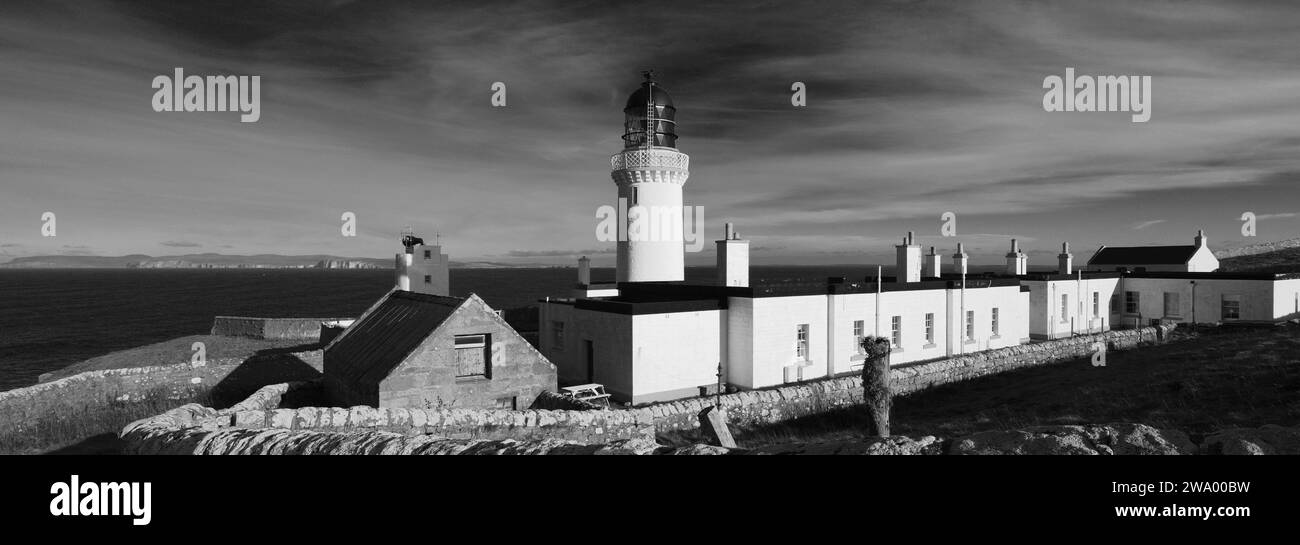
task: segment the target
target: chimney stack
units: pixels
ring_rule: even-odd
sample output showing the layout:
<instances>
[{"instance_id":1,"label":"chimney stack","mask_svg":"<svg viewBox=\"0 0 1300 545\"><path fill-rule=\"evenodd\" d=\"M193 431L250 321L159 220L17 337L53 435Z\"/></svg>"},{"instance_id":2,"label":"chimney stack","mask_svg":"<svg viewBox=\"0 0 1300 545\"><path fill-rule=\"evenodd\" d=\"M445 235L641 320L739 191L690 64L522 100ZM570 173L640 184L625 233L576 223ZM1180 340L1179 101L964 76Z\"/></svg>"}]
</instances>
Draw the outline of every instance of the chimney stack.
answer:
<instances>
[{"instance_id":1,"label":"chimney stack","mask_svg":"<svg viewBox=\"0 0 1300 545\"><path fill-rule=\"evenodd\" d=\"M968 257L964 250L964 243L958 243L956 252L953 256L954 272L961 275L966 275L968 271Z\"/></svg>"},{"instance_id":2,"label":"chimney stack","mask_svg":"<svg viewBox=\"0 0 1300 545\"><path fill-rule=\"evenodd\" d=\"M1198 249L1206 246L1207 242L1202 229L1198 229L1197 234L1195 238L1195 245Z\"/></svg>"},{"instance_id":3,"label":"chimney stack","mask_svg":"<svg viewBox=\"0 0 1300 545\"><path fill-rule=\"evenodd\" d=\"M900 283L911 282L919 282L921 278L921 266L922 258L920 246L914 244L914 233L909 231L902 244L897 246L896 275L896 281Z\"/></svg>"},{"instance_id":4,"label":"chimney stack","mask_svg":"<svg viewBox=\"0 0 1300 545\"><path fill-rule=\"evenodd\" d=\"M1058 262L1059 274L1073 274L1073 257L1069 250L1069 245L1067 241L1062 244L1062 252L1058 256Z\"/></svg>"},{"instance_id":5,"label":"chimney stack","mask_svg":"<svg viewBox=\"0 0 1300 545\"><path fill-rule=\"evenodd\" d=\"M1027 273L1027 256L1021 252L1016 239L1011 239L1011 251L1006 255L1007 263L1007 274L1018 276L1023 275Z\"/></svg>"},{"instance_id":6,"label":"chimney stack","mask_svg":"<svg viewBox=\"0 0 1300 545\"><path fill-rule=\"evenodd\" d=\"M591 284L590 259L583 255L578 261L578 283L580 287L590 286Z\"/></svg>"},{"instance_id":7,"label":"chimney stack","mask_svg":"<svg viewBox=\"0 0 1300 545\"><path fill-rule=\"evenodd\" d=\"M927 266L926 270L927 274L925 276L933 278L939 278L941 275L941 256L936 252L936 248L932 246L928 255L927 256Z\"/></svg>"},{"instance_id":8,"label":"chimney stack","mask_svg":"<svg viewBox=\"0 0 1300 545\"><path fill-rule=\"evenodd\" d=\"M717 266L719 283L723 286L734 287L747 287L749 283L749 241L740 239L732 223L725 223L725 239L716 241L717 247Z\"/></svg>"}]
</instances>

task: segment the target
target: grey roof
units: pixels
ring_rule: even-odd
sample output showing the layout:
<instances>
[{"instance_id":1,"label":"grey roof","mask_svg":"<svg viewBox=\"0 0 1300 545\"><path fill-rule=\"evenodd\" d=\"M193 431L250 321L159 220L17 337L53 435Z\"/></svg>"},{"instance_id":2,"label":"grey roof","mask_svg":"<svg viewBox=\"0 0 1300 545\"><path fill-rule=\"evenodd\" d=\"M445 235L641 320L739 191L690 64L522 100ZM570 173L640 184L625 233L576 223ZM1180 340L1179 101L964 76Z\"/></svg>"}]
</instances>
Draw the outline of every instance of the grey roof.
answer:
<instances>
[{"instance_id":1,"label":"grey roof","mask_svg":"<svg viewBox=\"0 0 1300 545\"><path fill-rule=\"evenodd\" d=\"M345 333L327 347L325 356L328 361L331 374L337 373L337 380L352 384L378 384L467 300L462 298L423 294L399 290L393 290L348 328Z\"/></svg>"},{"instance_id":2,"label":"grey roof","mask_svg":"<svg viewBox=\"0 0 1300 545\"><path fill-rule=\"evenodd\" d=\"M1195 253L1197 248L1194 244L1183 246L1153 246L1131 247L1103 247L1089 260L1088 265L1119 265L1142 264L1165 265L1186 264Z\"/></svg>"}]
</instances>

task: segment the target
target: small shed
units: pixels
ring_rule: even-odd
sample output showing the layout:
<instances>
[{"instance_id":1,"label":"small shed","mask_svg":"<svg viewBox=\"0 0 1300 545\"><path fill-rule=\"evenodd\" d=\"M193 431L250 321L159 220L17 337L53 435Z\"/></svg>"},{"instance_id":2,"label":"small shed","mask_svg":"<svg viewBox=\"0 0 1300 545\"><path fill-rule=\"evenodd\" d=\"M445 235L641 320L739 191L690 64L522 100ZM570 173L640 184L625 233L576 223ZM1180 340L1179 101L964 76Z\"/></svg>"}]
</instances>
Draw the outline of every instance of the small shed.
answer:
<instances>
[{"instance_id":1,"label":"small shed","mask_svg":"<svg viewBox=\"0 0 1300 545\"><path fill-rule=\"evenodd\" d=\"M484 408L525 409L542 391L556 391L556 367L532 346L477 295L462 298L411 292L394 289L385 295L324 349L324 385L331 402L337 405L406 408Z\"/></svg>"}]
</instances>

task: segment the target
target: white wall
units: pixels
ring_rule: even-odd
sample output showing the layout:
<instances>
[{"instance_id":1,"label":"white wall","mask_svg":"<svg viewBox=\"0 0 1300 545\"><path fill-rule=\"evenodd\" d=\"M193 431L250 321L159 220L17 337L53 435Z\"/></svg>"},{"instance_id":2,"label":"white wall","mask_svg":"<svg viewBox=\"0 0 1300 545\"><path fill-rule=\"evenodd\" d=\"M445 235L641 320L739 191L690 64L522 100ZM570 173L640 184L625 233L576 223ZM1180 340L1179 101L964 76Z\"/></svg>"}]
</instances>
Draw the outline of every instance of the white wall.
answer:
<instances>
[{"instance_id":1,"label":"white wall","mask_svg":"<svg viewBox=\"0 0 1300 545\"><path fill-rule=\"evenodd\" d=\"M1201 245L1189 260L1186 267L1187 272L1216 272L1220 265L1219 261L1213 254L1207 245Z\"/></svg>"},{"instance_id":2,"label":"white wall","mask_svg":"<svg viewBox=\"0 0 1300 545\"><path fill-rule=\"evenodd\" d=\"M1273 319L1286 319L1300 317L1300 278L1273 281L1274 295Z\"/></svg>"},{"instance_id":3,"label":"white wall","mask_svg":"<svg viewBox=\"0 0 1300 545\"><path fill-rule=\"evenodd\" d=\"M862 320L865 334L891 338L893 316L899 316L902 326L902 345L891 354L891 364L895 365L946 357L950 352L948 338L964 338L961 289L915 289L883 292L880 296L879 326L876 330L876 293L794 296L731 300L731 353L728 382L746 388L758 388L856 371L861 365L853 332L853 321ZM1019 286L965 289L966 310L975 310L975 340L967 344L963 339L951 347L952 355L1021 344L1028 339L1029 293L1021 292ZM797 361L795 350L798 324L809 324L809 354L805 361ZM925 316L934 313L934 336L932 344L925 340ZM999 308L1000 335L992 336L991 308Z\"/></svg>"},{"instance_id":4,"label":"white wall","mask_svg":"<svg viewBox=\"0 0 1300 545\"><path fill-rule=\"evenodd\" d=\"M1223 295L1241 295L1240 321L1272 321L1276 316L1273 280L1233 279L1209 279L1197 278L1196 283L1195 318L1198 323L1213 323L1221 321ZM1130 278L1122 279L1120 286L1121 313L1125 310L1123 291L1136 291L1140 294L1139 307L1142 321L1147 324L1152 319L1161 318L1183 323L1190 323L1193 319L1191 278ZM1180 293L1179 314L1165 316L1163 297L1164 292ZM1124 312L1120 318L1125 326L1132 326L1135 316Z\"/></svg>"},{"instance_id":5,"label":"white wall","mask_svg":"<svg viewBox=\"0 0 1300 545\"><path fill-rule=\"evenodd\" d=\"M632 395L634 403L643 403L698 395L698 387L717 383L718 364L723 361L721 332L727 311L722 310L639 315L632 317L633 354L632 359Z\"/></svg>"},{"instance_id":6,"label":"white wall","mask_svg":"<svg viewBox=\"0 0 1300 545\"><path fill-rule=\"evenodd\" d=\"M1071 336L1072 328L1075 333L1099 332L1110 328L1111 318L1109 309L1110 299L1119 283L1119 278L1090 278L1059 280L1023 281L1030 289L1029 333L1034 338L1057 338ZM1068 300L1068 314L1061 316L1060 299L1063 294ZM1097 316L1093 314L1092 295L1095 291L1099 296Z\"/></svg>"}]
</instances>

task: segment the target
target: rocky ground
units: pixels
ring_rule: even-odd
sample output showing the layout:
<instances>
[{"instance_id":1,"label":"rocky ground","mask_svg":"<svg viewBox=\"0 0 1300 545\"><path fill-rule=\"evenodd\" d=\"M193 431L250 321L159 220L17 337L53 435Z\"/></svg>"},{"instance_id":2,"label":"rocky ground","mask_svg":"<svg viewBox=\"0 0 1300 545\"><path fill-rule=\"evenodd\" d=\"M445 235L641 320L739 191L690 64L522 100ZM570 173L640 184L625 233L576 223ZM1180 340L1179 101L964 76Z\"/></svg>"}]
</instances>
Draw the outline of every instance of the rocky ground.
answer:
<instances>
[{"instance_id":1,"label":"rocky ground","mask_svg":"<svg viewBox=\"0 0 1300 545\"><path fill-rule=\"evenodd\" d=\"M748 449L696 444L677 447L665 446L648 437L620 440L602 444L584 444L553 439L523 441L513 440L452 439L429 435L406 435L384 431L322 432L282 429L206 428L197 424L213 410L190 404L156 417L134 423L122 431L127 454L400 455L1197 455L1300 454L1300 429L1269 425L1258 428L1235 428L1209 434L1198 444L1182 431L1157 429L1143 424L1123 423L1083 426L1044 426L1021 430L987 431L954 438L892 436L887 438L873 437L855 441L791 443Z\"/></svg>"},{"instance_id":2,"label":"rocky ground","mask_svg":"<svg viewBox=\"0 0 1300 545\"><path fill-rule=\"evenodd\" d=\"M1025 430L1064 425L1084 426L1109 422L1142 422L1155 428L1181 430L1199 444L1219 430L1254 429L1264 425L1300 426L1300 326L1289 324L1284 326L1208 328L1196 335L1164 345L1108 354L1107 366L1096 367L1087 359L1013 371L943 386L896 399L892 412L892 432L908 436L964 437L1002 430ZM863 408L855 406L754 429L732 430L741 447L755 449L787 443L838 443L863 441L870 419Z\"/></svg>"}]
</instances>

